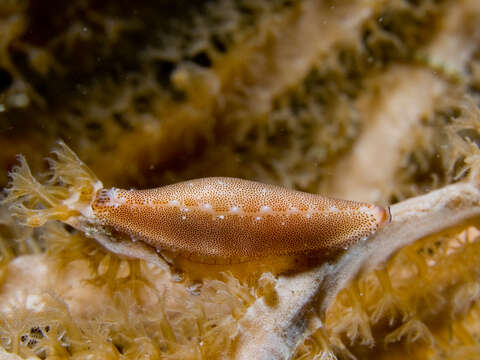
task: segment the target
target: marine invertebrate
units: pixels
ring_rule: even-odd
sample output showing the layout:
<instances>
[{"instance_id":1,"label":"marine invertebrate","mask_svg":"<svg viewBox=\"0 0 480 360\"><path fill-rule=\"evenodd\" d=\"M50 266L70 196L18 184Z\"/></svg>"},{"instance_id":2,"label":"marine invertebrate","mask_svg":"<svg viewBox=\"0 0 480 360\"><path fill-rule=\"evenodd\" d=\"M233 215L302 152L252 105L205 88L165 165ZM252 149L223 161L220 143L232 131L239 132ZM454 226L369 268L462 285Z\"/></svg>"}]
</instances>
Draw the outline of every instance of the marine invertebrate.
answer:
<instances>
[{"instance_id":1,"label":"marine invertebrate","mask_svg":"<svg viewBox=\"0 0 480 360\"><path fill-rule=\"evenodd\" d=\"M250 290L226 273L220 280L206 281L200 294L193 295L181 284L169 281L166 288L162 282L148 290L146 298L142 299L132 293L131 288L116 291L107 297L102 287L87 283L88 273L68 272L67 278L76 282L76 287L81 291L68 291L56 286L66 280L58 280L45 291L44 273L51 275L56 266L41 256L31 256L11 264L10 270L28 271L35 265L37 277L29 283L22 282L22 286L28 287L28 293L14 291L16 280L2 288L0 299L4 305L0 314L0 355L4 351L24 356L37 356L41 358L59 356L63 358L96 355L100 358L134 358L142 355L146 357L189 359L227 357L233 348L238 319L253 300ZM166 272L149 269L147 273L151 280L162 278ZM81 294L88 297L94 296L96 300L88 305L77 296ZM72 295L74 301L62 300Z\"/></svg>"},{"instance_id":2,"label":"marine invertebrate","mask_svg":"<svg viewBox=\"0 0 480 360\"><path fill-rule=\"evenodd\" d=\"M60 147L54 151L57 155L58 161L51 160L52 176L47 185L42 185L32 176L24 159L11 175L12 181L6 200L17 213L31 216L25 219L29 225L37 226L42 224L48 219L60 220L95 238L112 251L123 255L150 259L155 257L147 244L161 254L165 250L203 263L231 263L272 256L320 253L324 255L332 255L369 236L390 221L389 209L365 203L333 199L261 183L233 178L207 178L189 181L150 190L140 190L104 189L101 183L64 143L60 141ZM137 246L137 240L144 242ZM40 204L45 208L36 208Z\"/></svg>"},{"instance_id":3,"label":"marine invertebrate","mask_svg":"<svg viewBox=\"0 0 480 360\"><path fill-rule=\"evenodd\" d=\"M112 0L100 5L87 0L51 7L35 2L14 1L1 6L5 26L0 63L1 159L0 184L5 186L16 153L24 153L35 175L43 165L43 156L57 137L65 138L107 186L147 188L205 176L229 176L247 178L315 193L387 205L429 192L465 178L472 171L462 146L445 135L457 135L477 151L478 126L464 125L450 132L446 127L460 123L459 99L451 99L452 93L473 95L478 102L478 36L479 2L475 0L442 1L282 1L218 0L192 4L195 27L187 23L190 5L180 7L185 17L173 12L167 2L140 1L133 9ZM242 291L224 279L214 280L215 288L208 290L208 278L197 274L197 286L141 261L116 256L82 233L54 221L37 228L24 228L0 215L0 314L21 325L0 336L0 356L19 356L64 357L66 349L72 357L153 358L233 358L232 346L247 358L290 356L296 350L297 359L327 358L388 359L409 357L413 359L478 358L479 310L479 228L477 218L465 224L456 212L477 206L457 199L478 198L474 191L462 193L460 185L442 193L451 202L432 197L418 197L392 206L394 218L389 238L383 230L320 268L277 277L267 274ZM26 317L3 306L22 290L34 299L39 284L46 284L38 291L56 292L72 314L72 322L36 308ZM165 306L144 303L154 292L152 284L165 296ZM100 302L102 295L126 298L124 289L133 290L131 301ZM21 214L35 223L44 220L40 211ZM396 250L391 246L406 234L411 244ZM26 94L31 101L18 109L9 99L23 100ZM420 235L439 215L431 236ZM38 93L45 103L41 110L30 89ZM453 228L437 232L452 217ZM159 19L172 18L168 32ZM91 202L87 188L79 200ZM253 262L229 267L253 268ZM48 65L47 53L60 67ZM392 254L382 261L380 250ZM38 204L29 210L47 210ZM338 287L327 286L345 278ZM441 215L441 207L453 210ZM39 177L41 186L50 185Z\"/></svg>"},{"instance_id":4,"label":"marine invertebrate","mask_svg":"<svg viewBox=\"0 0 480 360\"><path fill-rule=\"evenodd\" d=\"M333 199L266 184L234 178L203 178L149 190L100 189L92 204L92 210L99 222L133 238L142 240L158 249L166 249L203 262L233 262L260 257L321 252L332 253L347 247L361 239L365 239L389 221L390 217L388 209L364 203Z\"/></svg>"}]
</instances>

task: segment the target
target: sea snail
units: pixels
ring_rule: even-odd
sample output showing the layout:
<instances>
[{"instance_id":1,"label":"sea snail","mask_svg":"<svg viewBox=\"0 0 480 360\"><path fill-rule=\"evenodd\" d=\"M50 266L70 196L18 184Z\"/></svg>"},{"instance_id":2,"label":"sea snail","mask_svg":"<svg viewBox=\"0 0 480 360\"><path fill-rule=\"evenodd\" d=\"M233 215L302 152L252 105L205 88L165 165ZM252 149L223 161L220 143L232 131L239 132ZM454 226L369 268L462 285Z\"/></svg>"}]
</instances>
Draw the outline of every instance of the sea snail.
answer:
<instances>
[{"instance_id":1,"label":"sea snail","mask_svg":"<svg viewBox=\"0 0 480 360\"><path fill-rule=\"evenodd\" d=\"M20 164L10 174L12 180L3 201L10 204L10 211L23 218L24 223L31 226L40 226L49 220L59 220L72 226L98 241L108 249L116 253L160 263L158 253L165 259L166 253L185 257L198 262L228 264L275 256L338 252L356 242L367 238L390 221L390 209L366 203L333 199L280 187L236 178L216 177L193 180L148 190L125 190L114 188L106 189L93 173L63 142L59 142L60 147L54 150L57 159L49 159L51 168L51 178L45 186L33 177L24 158L20 156Z\"/></svg>"},{"instance_id":2,"label":"sea snail","mask_svg":"<svg viewBox=\"0 0 480 360\"><path fill-rule=\"evenodd\" d=\"M148 190L100 189L91 205L93 212L102 225L116 229L120 233L128 234L131 238L140 240L158 249L164 249L201 262L226 263L244 261L255 258L326 251L337 251L367 237L391 220L389 209L365 203L333 199L280 187L236 178L217 177L193 180Z\"/></svg>"}]
</instances>

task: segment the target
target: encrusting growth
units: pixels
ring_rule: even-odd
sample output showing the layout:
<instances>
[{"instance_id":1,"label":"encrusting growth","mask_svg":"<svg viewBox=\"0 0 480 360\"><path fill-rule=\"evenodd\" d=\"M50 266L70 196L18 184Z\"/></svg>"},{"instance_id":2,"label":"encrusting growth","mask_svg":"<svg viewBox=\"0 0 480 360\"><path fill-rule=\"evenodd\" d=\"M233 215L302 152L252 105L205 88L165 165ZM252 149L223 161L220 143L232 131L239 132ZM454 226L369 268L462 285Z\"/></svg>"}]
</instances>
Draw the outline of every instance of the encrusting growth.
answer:
<instances>
[{"instance_id":1,"label":"encrusting growth","mask_svg":"<svg viewBox=\"0 0 480 360\"><path fill-rule=\"evenodd\" d=\"M166 251L203 263L227 264L274 256L318 253L327 254L336 253L360 240L365 239L391 220L389 209L365 203L332 199L266 184L234 178L204 178L148 190L125 190L113 188L107 189L64 143L60 142L55 152L57 160L50 159L50 177L43 185L33 177L24 159L20 156L20 163L10 175L12 180L5 201L10 204L10 209L28 225L39 226L50 220L59 220L70 225L96 240L113 252L131 257L141 258L161 264L162 260L156 253L162 254Z\"/></svg>"}]
</instances>

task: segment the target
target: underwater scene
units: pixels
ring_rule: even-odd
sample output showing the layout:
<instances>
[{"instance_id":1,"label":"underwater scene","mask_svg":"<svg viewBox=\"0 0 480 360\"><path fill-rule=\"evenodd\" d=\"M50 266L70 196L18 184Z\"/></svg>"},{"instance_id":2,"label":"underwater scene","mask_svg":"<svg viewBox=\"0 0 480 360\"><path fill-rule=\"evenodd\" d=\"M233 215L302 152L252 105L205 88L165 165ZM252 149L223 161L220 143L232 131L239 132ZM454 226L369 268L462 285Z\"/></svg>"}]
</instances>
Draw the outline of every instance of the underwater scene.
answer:
<instances>
[{"instance_id":1,"label":"underwater scene","mask_svg":"<svg viewBox=\"0 0 480 360\"><path fill-rule=\"evenodd\" d=\"M107 0L0 0L0 360L180 359L411 360L480 359L480 0Z\"/></svg>"}]
</instances>

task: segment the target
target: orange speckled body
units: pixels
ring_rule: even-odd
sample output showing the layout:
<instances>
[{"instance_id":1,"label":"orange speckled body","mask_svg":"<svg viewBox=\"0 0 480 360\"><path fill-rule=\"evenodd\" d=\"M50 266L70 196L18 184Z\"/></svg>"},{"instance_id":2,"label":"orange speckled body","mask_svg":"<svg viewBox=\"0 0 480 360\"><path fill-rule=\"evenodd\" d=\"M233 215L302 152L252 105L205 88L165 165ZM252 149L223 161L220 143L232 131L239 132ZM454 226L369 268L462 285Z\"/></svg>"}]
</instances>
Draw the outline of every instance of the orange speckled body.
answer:
<instances>
[{"instance_id":1,"label":"orange speckled body","mask_svg":"<svg viewBox=\"0 0 480 360\"><path fill-rule=\"evenodd\" d=\"M304 253L337 251L369 236L391 219L388 209L365 203L332 199L266 184L234 178L203 178L148 190L103 189L98 191L92 206L93 212L102 225L110 227L129 236L134 240L141 240L157 249L173 251L185 257L208 263L227 263L245 261L254 258Z\"/></svg>"}]
</instances>

